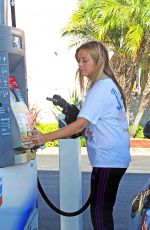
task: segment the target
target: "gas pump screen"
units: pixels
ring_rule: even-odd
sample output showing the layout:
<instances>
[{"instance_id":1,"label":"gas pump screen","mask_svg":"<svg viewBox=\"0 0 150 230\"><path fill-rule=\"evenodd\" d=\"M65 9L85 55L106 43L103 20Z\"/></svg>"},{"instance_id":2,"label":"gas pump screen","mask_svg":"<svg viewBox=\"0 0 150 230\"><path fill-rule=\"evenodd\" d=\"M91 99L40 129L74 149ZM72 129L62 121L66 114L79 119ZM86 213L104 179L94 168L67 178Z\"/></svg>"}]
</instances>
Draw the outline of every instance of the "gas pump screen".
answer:
<instances>
[{"instance_id":1,"label":"gas pump screen","mask_svg":"<svg viewBox=\"0 0 150 230\"><path fill-rule=\"evenodd\" d=\"M16 35L12 35L12 46L15 48L22 49L22 38Z\"/></svg>"}]
</instances>

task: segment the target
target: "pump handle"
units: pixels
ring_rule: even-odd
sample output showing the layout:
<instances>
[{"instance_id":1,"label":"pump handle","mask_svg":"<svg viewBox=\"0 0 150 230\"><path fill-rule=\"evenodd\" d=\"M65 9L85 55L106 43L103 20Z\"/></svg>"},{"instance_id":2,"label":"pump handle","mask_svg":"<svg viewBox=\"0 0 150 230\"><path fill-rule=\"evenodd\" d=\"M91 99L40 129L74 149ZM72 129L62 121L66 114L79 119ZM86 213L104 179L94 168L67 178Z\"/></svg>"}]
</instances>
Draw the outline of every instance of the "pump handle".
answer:
<instances>
[{"instance_id":1,"label":"pump handle","mask_svg":"<svg viewBox=\"0 0 150 230\"><path fill-rule=\"evenodd\" d=\"M79 113L79 110L76 105L72 104L70 104L64 99L59 95L53 95L53 98L47 97L46 99L50 101L52 101L55 106L60 106L62 108L62 112L65 116L65 121L67 125L68 125L73 122L76 121L77 117ZM82 135L82 131L81 133L76 134L70 137L75 138L76 138Z\"/></svg>"}]
</instances>

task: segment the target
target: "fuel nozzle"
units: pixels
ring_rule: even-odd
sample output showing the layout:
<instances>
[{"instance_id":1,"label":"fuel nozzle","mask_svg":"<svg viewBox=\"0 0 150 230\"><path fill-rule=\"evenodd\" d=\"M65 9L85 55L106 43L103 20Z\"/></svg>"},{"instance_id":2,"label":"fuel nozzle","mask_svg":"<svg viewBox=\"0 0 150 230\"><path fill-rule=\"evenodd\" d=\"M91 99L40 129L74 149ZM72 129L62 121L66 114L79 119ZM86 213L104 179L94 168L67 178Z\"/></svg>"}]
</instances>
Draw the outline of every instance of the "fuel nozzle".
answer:
<instances>
[{"instance_id":1,"label":"fuel nozzle","mask_svg":"<svg viewBox=\"0 0 150 230\"><path fill-rule=\"evenodd\" d=\"M59 95L54 95L53 98L51 98L47 97L47 100L52 101L55 106L58 106L62 108L62 113L67 116L65 118L67 124L69 124L76 120L77 118L78 112L79 114L79 109L73 104L69 104L68 102Z\"/></svg>"},{"instance_id":2,"label":"fuel nozzle","mask_svg":"<svg viewBox=\"0 0 150 230\"><path fill-rule=\"evenodd\" d=\"M53 95L53 98L46 97L48 98L46 99L52 101L55 106L59 106L63 109L65 110L69 110L71 105L64 99L59 95Z\"/></svg>"},{"instance_id":3,"label":"fuel nozzle","mask_svg":"<svg viewBox=\"0 0 150 230\"><path fill-rule=\"evenodd\" d=\"M53 97L52 98L48 97L46 99L50 101L52 101L55 106L58 106L62 108L62 112L65 116L65 120L67 124L67 125L75 121L76 120L79 113L79 109L74 104L70 104L64 99L59 95L53 95ZM81 136L82 133L72 136L74 138L80 136Z\"/></svg>"}]
</instances>

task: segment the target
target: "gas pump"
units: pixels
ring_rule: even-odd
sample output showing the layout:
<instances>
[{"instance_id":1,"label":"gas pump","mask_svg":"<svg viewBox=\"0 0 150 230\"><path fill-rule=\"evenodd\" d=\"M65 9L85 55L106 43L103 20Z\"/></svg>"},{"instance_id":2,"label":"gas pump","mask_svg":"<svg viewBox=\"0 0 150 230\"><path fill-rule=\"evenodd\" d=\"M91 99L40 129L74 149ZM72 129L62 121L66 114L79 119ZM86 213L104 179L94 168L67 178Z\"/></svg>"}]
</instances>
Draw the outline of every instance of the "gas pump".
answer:
<instances>
[{"instance_id":1,"label":"gas pump","mask_svg":"<svg viewBox=\"0 0 150 230\"><path fill-rule=\"evenodd\" d=\"M25 48L25 41L24 32L16 27L15 14L15 6L14 1L11 1L12 22L12 26L7 26L7 9L8 5L6 0L0 0L0 228L7 230L23 230L27 229L36 230L38 229L37 193L37 171L35 157L32 151L33 143L26 141L31 134L33 128L32 125L32 120L28 108L28 99L27 90L26 71Z\"/></svg>"}]
</instances>

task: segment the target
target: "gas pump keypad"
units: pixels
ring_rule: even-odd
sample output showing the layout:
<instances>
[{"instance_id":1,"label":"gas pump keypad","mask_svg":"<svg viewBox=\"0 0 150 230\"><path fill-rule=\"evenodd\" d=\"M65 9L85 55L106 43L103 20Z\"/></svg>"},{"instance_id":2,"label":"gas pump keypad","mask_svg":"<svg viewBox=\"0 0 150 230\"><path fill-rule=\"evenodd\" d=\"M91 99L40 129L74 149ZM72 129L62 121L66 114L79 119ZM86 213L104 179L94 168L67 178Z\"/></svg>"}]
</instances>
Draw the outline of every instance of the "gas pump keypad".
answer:
<instances>
[{"instance_id":1,"label":"gas pump keypad","mask_svg":"<svg viewBox=\"0 0 150 230\"><path fill-rule=\"evenodd\" d=\"M6 65L0 65L0 75L8 75L7 65L6 67Z\"/></svg>"},{"instance_id":2,"label":"gas pump keypad","mask_svg":"<svg viewBox=\"0 0 150 230\"><path fill-rule=\"evenodd\" d=\"M7 53L1 52L0 55L0 76L5 76L6 75L7 77L8 73L8 60Z\"/></svg>"},{"instance_id":3,"label":"gas pump keypad","mask_svg":"<svg viewBox=\"0 0 150 230\"><path fill-rule=\"evenodd\" d=\"M8 63L7 53L3 52L1 52L0 55L0 64L4 64Z\"/></svg>"},{"instance_id":4,"label":"gas pump keypad","mask_svg":"<svg viewBox=\"0 0 150 230\"><path fill-rule=\"evenodd\" d=\"M9 90L8 77L9 77L8 74L9 70L8 72L8 54L4 52L0 52L0 110L1 128L1 133L4 134L5 132L3 131L8 129L6 124L7 123L8 123L8 126L10 126L10 115L8 114L10 110L9 100L10 96ZM7 121L5 124L5 121L4 123L6 117ZM6 133L7 133L10 134L10 130L9 132L6 131ZM7 118L6 116L7 113ZM5 126L5 128L3 127Z\"/></svg>"}]
</instances>

